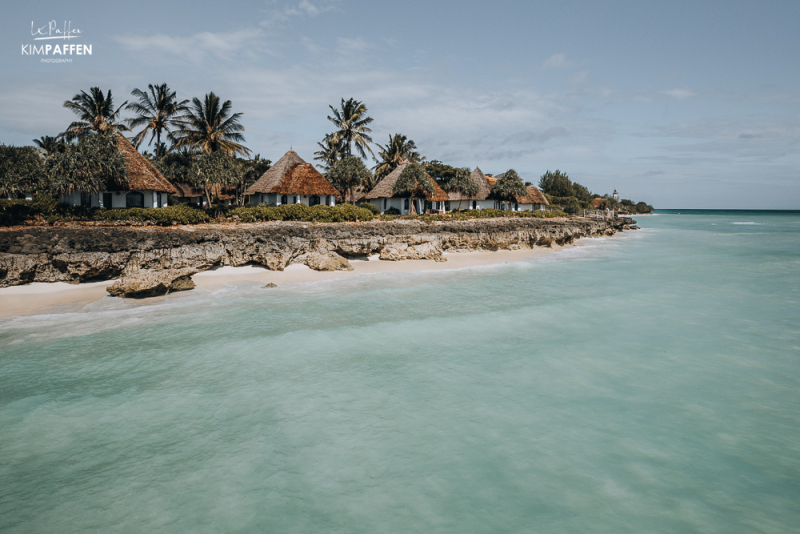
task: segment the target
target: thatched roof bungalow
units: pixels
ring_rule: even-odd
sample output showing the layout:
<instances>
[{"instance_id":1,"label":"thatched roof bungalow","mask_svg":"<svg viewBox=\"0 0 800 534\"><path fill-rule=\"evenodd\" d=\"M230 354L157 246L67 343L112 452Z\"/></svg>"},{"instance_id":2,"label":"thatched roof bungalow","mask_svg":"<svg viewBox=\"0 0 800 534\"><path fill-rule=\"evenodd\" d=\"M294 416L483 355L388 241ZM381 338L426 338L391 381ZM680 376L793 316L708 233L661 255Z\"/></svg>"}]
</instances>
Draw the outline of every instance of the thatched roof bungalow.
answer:
<instances>
[{"instance_id":1,"label":"thatched roof bungalow","mask_svg":"<svg viewBox=\"0 0 800 534\"><path fill-rule=\"evenodd\" d=\"M490 193L492 185L486 175L477 167L471 173L470 178L478 184L479 190L475 195L471 196L463 195L457 192L449 192L450 209L488 209L497 207L494 200L490 198Z\"/></svg>"},{"instance_id":2,"label":"thatched roof bungalow","mask_svg":"<svg viewBox=\"0 0 800 534\"><path fill-rule=\"evenodd\" d=\"M311 206L318 204L335 205L335 197L341 194L316 170L312 164L307 163L291 149L269 169L251 186L245 191L245 195L250 197L250 203L255 204L267 203L275 205L301 203Z\"/></svg>"},{"instance_id":3,"label":"thatched roof bungalow","mask_svg":"<svg viewBox=\"0 0 800 534\"><path fill-rule=\"evenodd\" d=\"M514 211L531 210L544 209L545 206L549 206L549 202L542 192L537 187L530 185L532 186L527 186L528 192L527 196L516 197L516 202L513 207Z\"/></svg>"},{"instance_id":4,"label":"thatched roof bungalow","mask_svg":"<svg viewBox=\"0 0 800 534\"><path fill-rule=\"evenodd\" d=\"M406 195L396 195L392 192L394 186L407 164L403 163L385 177L369 192L363 198L377 207L382 214L393 208L403 215L407 215L413 211L418 214L428 212L445 212L445 202L449 200L448 194L444 192L431 177L435 190L434 194L423 199L415 199L413 207L410 203L410 198Z\"/></svg>"},{"instance_id":5,"label":"thatched roof bungalow","mask_svg":"<svg viewBox=\"0 0 800 534\"><path fill-rule=\"evenodd\" d=\"M177 189L167 180L163 176L148 159L144 156L126 139L121 135L117 135L118 147L124 158L129 177L127 189L103 191L96 193L86 193L79 191L74 191L67 195L61 195L61 202L75 206L83 205L93 207L116 208L152 208L164 207L168 205L168 194L174 194L178 193Z\"/></svg>"}]
</instances>

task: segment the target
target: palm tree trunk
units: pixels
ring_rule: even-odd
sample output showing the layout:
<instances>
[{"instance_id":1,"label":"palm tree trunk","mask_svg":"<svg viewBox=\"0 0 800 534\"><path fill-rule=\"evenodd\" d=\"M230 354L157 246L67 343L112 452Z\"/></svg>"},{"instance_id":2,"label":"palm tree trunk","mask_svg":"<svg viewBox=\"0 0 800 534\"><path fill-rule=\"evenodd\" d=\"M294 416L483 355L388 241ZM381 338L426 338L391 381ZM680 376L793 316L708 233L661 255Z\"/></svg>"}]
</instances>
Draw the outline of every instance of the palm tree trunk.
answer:
<instances>
[{"instance_id":1,"label":"palm tree trunk","mask_svg":"<svg viewBox=\"0 0 800 534\"><path fill-rule=\"evenodd\" d=\"M207 185L204 186L204 191L206 196L207 202L207 207L210 208L211 206L210 192Z\"/></svg>"}]
</instances>

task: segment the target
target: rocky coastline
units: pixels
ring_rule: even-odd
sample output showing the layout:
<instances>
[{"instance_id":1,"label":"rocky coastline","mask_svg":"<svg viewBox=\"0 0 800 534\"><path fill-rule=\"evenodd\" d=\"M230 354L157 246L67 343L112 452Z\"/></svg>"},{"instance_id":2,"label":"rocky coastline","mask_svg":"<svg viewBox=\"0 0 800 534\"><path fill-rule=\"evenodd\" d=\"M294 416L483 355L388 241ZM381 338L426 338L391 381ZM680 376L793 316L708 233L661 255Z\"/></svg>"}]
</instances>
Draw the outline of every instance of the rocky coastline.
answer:
<instances>
[{"instance_id":1,"label":"rocky coastline","mask_svg":"<svg viewBox=\"0 0 800 534\"><path fill-rule=\"evenodd\" d=\"M396 261L415 259L447 260L442 253L526 249L568 244L580 238L601 236L635 228L632 218L618 217L610 219L544 219L522 218L485 219L426 223L419 221L382 221L355 223L276 222L232 225L204 225L169 227L73 226L13 228L0 231L0 287L40 282L64 282L76 284L89 281L118 280L107 289L110 295L125 297L150 297L193 288L192 275L220 265L233 266L256 264L272 270L282 270L292 264L303 264L317 271L352 270L348 259L364 258L377 254L381 260Z\"/></svg>"}]
</instances>

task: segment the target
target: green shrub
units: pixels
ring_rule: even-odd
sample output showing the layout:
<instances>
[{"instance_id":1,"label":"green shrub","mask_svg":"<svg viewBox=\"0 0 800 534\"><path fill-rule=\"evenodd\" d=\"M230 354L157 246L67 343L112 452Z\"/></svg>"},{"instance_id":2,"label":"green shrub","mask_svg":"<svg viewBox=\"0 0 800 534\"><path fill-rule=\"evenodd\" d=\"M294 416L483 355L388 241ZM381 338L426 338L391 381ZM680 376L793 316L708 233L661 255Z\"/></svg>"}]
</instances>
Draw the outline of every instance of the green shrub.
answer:
<instances>
[{"instance_id":1,"label":"green shrub","mask_svg":"<svg viewBox=\"0 0 800 534\"><path fill-rule=\"evenodd\" d=\"M269 206L262 204L255 208L237 208L230 211L228 216L235 216L244 222L269 221L280 221L337 222L370 221L374 216L370 210L348 204L340 204L334 207L319 205L309 207L304 204L289 204L278 206Z\"/></svg>"},{"instance_id":2,"label":"green shrub","mask_svg":"<svg viewBox=\"0 0 800 534\"><path fill-rule=\"evenodd\" d=\"M400 210L394 207L390 207L389 209L385 211L385 214L390 215L401 215L401 214Z\"/></svg>"},{"instance_id":3,"label":"green shrub","mask_svg":"<svg viewBox=\"0 0 800 534\"><path fill-rule=\"evenodd\" d=\"M210 217L205 210L193 207L188 204L180 204L180 205L157 208L103 209L105 208L96 209L92 215L92 219L98 221L118 221L149 222L163 226L173 225L173 221L178 224L197 224L209 222Z\"/></svg>"},{"instance_id":4,"label":"green shrub","mask_svg":"<svg viewBox=\"0 0 800 534\"><path fill-rule=\"evenodd\" d=\"M360 209L361 208L366 209L372 212L374 216L375 215L378 215L380 211L375 205L369 202L363 202L359 204Z\"/></svg>"}]
</instances>

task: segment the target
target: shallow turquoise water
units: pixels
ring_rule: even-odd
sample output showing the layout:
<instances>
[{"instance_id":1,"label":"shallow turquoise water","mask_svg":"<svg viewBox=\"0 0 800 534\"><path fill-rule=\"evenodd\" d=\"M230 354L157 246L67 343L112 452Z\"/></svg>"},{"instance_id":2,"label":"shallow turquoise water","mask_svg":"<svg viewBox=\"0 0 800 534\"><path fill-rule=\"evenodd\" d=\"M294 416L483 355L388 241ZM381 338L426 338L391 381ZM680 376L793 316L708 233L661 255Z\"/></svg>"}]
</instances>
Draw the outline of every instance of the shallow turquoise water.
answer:
<instances>
[{"instance_id":1,"label":"shallow turquoise water","mask_svg":"<svg viewBox=\"0 0 800 534\"><path fill-rule=\"evenodd\" d=\"M105 299L79 312L0 321L0 530L15 532L115 531L187 532L800 532L800 214L673 212L638 219L643 229L521 263L441 272L368 276L266 290L247 284L214 292L193 291L155 304Z\"/></svg>"}]
</instances>

